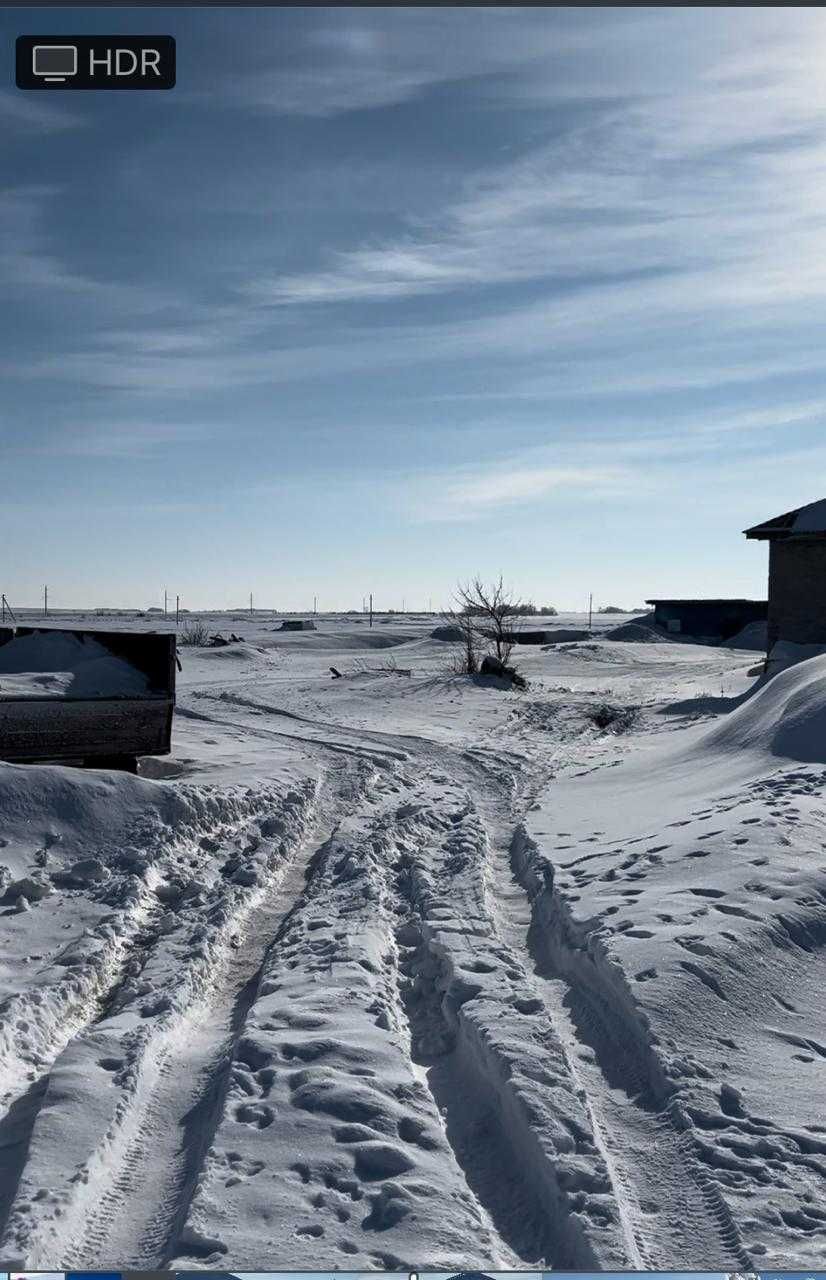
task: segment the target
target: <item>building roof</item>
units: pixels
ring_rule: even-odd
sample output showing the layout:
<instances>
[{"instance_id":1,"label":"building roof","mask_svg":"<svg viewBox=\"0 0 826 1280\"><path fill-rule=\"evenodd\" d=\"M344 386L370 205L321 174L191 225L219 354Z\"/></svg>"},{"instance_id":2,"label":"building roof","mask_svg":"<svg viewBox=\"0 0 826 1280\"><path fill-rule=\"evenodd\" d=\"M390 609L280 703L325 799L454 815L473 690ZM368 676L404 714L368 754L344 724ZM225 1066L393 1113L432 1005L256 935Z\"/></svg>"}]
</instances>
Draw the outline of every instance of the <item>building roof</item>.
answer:
<instances>
[{"instance_id":1,"label":"building roof","mask_svg":"<svg viewBox=\"0 0 826 1280\"><path fill-rule=\"evenodd\" d=\"M749 605L766 605L768 601L739 598L648 598L644 603L655 605L661 604L676 605L704 605L723 606L748 604Z\"/></svg>"},{"instance_id":2,"label":"building roof","mask_svg":"<svg viewBox=\"0 0 826 1280\"><path fill-rule=\"evenodd\" d=\"M826 535L826 499L821 499L763 522L744 531L746 537L756 539L776 539L797 536Z\"/></svg>"}]
</instances>

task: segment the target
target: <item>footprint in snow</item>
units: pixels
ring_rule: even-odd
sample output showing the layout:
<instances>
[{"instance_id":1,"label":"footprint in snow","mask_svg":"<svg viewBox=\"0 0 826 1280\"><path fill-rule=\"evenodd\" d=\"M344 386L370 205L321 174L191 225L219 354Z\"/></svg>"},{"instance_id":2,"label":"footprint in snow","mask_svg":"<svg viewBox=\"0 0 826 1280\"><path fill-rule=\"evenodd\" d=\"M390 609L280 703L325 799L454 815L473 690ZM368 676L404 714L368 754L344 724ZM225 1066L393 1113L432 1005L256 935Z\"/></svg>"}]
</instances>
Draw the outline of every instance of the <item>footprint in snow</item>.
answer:
<instances>
[{"instance_id":1,"label":"footprint in snow","mask_svg":"<svg viewBox=\"0 0 826 1280\"><path fill-rule=\"evenodd\" d=\"M538 998L519 998L513 1001L513 1007L516 1011L525 1015L532 1015L540 1012L543 1007L542 1001Z\"/></svg>"},{"instance_id":2,"label":"footprint in snow","mask_svg":"<svg viewBox=\"0 0 826 1280\"><path fill-rule=\"evenodd\" d=\"M751 920L757 922L761 922L761 917L750 912L745 909L734 906L722 904L714 904L714 909L721 913Z\"/></svg>"},{"instance_id":3,"label":"footprint in snow","mask_svg":"<svg viewBox=\"0 0 826 1280\"><path fill-rule=\"evenodd\" d=\"M234 1113L236 1119L243 1124L260 1129L268 1128L275 1120L275 1111L270 1105L262 1103L251 1104L243 1103L236 1107Z\"/></svg>"}]
</instances>

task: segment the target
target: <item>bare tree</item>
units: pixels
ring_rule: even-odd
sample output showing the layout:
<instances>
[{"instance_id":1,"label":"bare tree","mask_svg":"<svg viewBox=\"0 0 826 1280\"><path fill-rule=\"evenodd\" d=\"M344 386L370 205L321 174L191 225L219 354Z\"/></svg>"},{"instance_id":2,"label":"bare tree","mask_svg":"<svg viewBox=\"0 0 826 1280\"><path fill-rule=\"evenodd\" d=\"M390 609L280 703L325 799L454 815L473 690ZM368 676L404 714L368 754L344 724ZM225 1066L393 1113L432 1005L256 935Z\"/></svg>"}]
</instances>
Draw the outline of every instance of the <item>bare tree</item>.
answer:
<instances>
[{"instance_id":1,"label":"bare tree","mask_svg":"<svg viewBox=\"0 0 826 1280\"><path fill-rule=\"evenodd\" d=\"M479 669L478 639L475 620L471 615L458 610L452 616L456 626L461 635L462 658L461 663L461 670L467 674L477 674Z\"/></svg>"},{"instance_id":2,"label":"bare tree","mask_svg":"<svg viewBox=\"0 0 826 1280\"><path fill-rule=\"evenodd\" d=\"M459 607L458 615L468 619L478 640L493 641L496 659L506 665L514 647L521 624L520 603L505 586L501 574L497 582L487 585L477 576L472 582L458 585L455 599Z\"/></svg>"},{"instance_id":3,"label":"bare tree","mask_svg":"<svg viewBox=\"0 0 826 1280\"><path fill-rule=\"evenodd\" d=\"M480 664L479 647L475 618L457 607L443 612L441 616L446 625L444 638L454 640L458 646L453 658L452 670L456 674L467 674L474 675L478 673ZM458 606L460 601L453 602Z\"/></svg>"}]
</instances>

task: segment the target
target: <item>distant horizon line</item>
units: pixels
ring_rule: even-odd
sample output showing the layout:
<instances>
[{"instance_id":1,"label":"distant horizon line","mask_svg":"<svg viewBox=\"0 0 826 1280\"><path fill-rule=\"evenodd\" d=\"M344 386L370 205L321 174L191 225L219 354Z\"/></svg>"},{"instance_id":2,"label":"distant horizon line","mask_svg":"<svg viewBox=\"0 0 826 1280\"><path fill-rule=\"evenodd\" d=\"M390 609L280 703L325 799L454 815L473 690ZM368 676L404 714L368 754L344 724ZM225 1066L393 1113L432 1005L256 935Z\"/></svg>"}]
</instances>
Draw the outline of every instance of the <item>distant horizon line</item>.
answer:
<instances>
[{"instance_id":1,"label":"distant horizon line","mask_svg":"<svg viewBox=\"0 0 826 1280\"><path fill-rule=\"evenodd\" d=\"M141 608L130 606L50 606L46 612L42 605L7 605L6 612L18 616L27 615L45 619L60 615L130 616L143 617L148 615L174 620L175 608L165 611L160 605ZM198 614L231 614L245 617L266 616L300 616L323 617L348 616L369 617L371 611L354 608L310 609L290 608L280 609L273 607L226 606L222 607L181 607L179 613L190 616ZM450 612L457 612L447 608L425 609L374 608L372 612L373 617L384 616L409 617L438 617ZM645 605L626 609L618 606L605 605L593 608L593 614L603 614L607 611L613 614L635 614L652 611ZM574 608L558 607L557 613L588 616L588 607ZM538 613L530 616L551 618L556 615Z\"/></svg>"}]
</instances>

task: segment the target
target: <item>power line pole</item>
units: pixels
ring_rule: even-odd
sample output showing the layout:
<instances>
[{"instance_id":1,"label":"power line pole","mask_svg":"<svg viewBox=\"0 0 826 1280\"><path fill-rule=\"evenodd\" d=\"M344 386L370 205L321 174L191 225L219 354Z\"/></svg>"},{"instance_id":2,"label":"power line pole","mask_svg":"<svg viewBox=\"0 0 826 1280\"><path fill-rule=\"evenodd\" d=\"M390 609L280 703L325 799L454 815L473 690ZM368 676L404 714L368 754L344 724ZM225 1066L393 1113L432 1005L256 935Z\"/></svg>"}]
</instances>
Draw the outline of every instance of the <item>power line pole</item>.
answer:
<instances>
[{"instance_id":1,"label":"power line pole","mask_svg":"<svg viewBox=\"0 0 826 1280\"><path fill-rule=\"evenodd\" d=\"M250 601L249 608L250 616L253 617L253 593L250 593Z\"/></svg>"},{"instance_id":2,"label":"power line pole","mask_svg":"<svg viewBox=\"0 0 826 1280\"><path fill-rule=\"evenodd\" d=\"M592 628L592 611L593 595L591 592L589 595L589 617L588 626L589 632Z\"/></svg>"},{"instance_id":3,"label":"power line pole","mask_svg":"<svg viewBox=\"0 0 826 1280\"><path fill-rule=\"evenodd\" d=\"M371 629L373 625L373 596L370 592L369 599L369 625Z\"/></svg>"},{"instance_id":4,"label":"power line pole","mask_svg":"<svg viewBox=\"0 0 826 1280\"><path fill-rule=\"evenodd\" d=\"M314 595L313 600L313 615L317 614L317 596Z\"/></svg>"},{"instance_id":5,"label":"power line pole","mask_svg":"<svg viewBox=\"0 0 826 1280\"><path fill-rule=\"evenodd\" d=\"M48 615L48 588L47 584L44 588L44 616L47 617Z\"/></svg>"},{"instance_id":6,"label":"power line pole","mask_svg":"<svg viewBox=\"0 0 826 1280\"><path fill-rule=\"evenodd\" d=\"M180 606L180 595L176 595L176 628L179 624Z\"/></svg>"},{"instance_id":7,"label":"power line pole","mask_svg":"<svg viewBox=\"0 0 826 1280\"><path fill-rule=\"evenodd\" d=\"M168 596L166 588L164 591L164 604L163 608L164 616L168 615L167 614Z\"/></svg>"}]
</instances>

